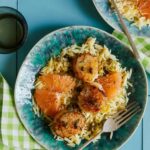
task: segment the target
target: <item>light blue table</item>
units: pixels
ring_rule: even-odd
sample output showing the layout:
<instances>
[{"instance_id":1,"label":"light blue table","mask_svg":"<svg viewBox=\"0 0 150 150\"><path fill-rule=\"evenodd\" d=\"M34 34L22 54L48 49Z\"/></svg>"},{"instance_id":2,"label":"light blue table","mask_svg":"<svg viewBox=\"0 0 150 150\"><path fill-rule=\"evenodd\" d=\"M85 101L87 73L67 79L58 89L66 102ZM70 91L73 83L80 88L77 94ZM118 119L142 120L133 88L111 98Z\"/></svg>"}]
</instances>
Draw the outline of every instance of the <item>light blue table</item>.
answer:
<instances>
[{"instance_id":1,"label":"light blue table","mask_svg":"<svg viewBox=\"0 0 150 150\"><path fill-rule=\"evenodd\" d=\"M113 29L107 25L98 14L91 0L0 0L0 6L8 6L13 7L19 10L25 17L28 23L29 29L28 39L22 48L15 53L4 55L0 53L0 70L12 87L14 87L14 85L17 73L25 57L30 50L33 46L41 37L50 32L56 29L67 26L74 25L87 25L96 27L104 30L111 33ZM148 102L148 106L143 120L139 126L135 133L132 137L120 150L150 150L150 102ZM149 86L150 84L150 74L149 76ZM149 92L150 94L150 87ZM150 101L150 96L149 99Z\"/></svg>"}]
</instances>

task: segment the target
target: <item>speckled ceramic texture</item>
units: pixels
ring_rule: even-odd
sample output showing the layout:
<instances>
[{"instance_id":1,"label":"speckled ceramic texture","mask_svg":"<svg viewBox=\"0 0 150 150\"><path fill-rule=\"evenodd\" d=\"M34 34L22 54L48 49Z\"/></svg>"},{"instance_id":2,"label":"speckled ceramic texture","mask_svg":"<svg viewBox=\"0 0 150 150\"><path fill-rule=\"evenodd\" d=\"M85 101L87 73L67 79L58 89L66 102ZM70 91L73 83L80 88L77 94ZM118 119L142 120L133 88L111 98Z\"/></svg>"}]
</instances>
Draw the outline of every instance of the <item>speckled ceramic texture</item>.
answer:
<instances>
[{"instance_id":1,"label":"speckled ceramic texture","mask_svg":"<svg viewBox=\"0 0 150 150\"><path fill-rule=\"evenodd\" d=\"M104 20L111 26L115 29L121 31L122 31L117 14L110 8L110 5L109 0L93 0L95 6L97 10ZM124 21L130 33L138 36L150 37L150 26L145 26L141 28L143 29L140 29L132 24L134 22L129 21L126 19L124 19Z\"/></svg>"},{"instance_id":2,"label":"speckled ceramic texture","mask_svg":"<svg viewBox=\"0 0 150 150\"><path fill-rule=\"evenodd\" d=\"M96 38L98 43L102 45L106 45L119 60L123 67L125 67L128 69L133 69L133 73L132 77L130 81L133 85L133 88L128 89L131 93L130 98L131 102L133 100L138 101L141 106L142 111L135 116L125 125L115 132L112 140L109 140L109 134L103 134L101 139L97 143L89 145L86 149L89 150L94 148L96 150L110 150L115 149L121 146L131 135L140 122L146 104L147 92L147 83L144 70L140 64L133 56L129 48L125 46L112 36L105 32L95 28L83 26L72 26L74 27L69 27L58 30L47 35L34 46L27 56L19 72L16 83L15 90L15 102L16 106L19 116L25 127L35 140L41 144L41 145L47 149L56 150L60 150L77 149L77 147L73 148L68 147L64 142L55 140L48 126L45 121L35 115L32 107L31 92L34 87L35 78L41 68L45 66L48 60L54 55L59 55L62 49L67 46L74 44L81 44L85 42L87 38L92 36Z\"/></svg>"}]
</instances>

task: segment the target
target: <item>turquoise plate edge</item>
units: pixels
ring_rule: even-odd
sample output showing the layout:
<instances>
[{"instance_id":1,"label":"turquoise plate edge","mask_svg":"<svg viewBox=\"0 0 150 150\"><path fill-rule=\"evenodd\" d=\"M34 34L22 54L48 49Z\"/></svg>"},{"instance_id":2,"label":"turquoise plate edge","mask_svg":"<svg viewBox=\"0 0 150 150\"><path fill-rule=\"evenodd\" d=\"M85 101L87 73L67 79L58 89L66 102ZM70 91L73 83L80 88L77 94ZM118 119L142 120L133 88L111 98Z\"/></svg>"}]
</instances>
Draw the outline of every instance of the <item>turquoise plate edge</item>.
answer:
<instances>
[{"instance_id":1,"label":"turquoise plate edge","mask_svg":"<svg viewBox=\"0 0 150 150\"><path fill-rule=\"evenodd\" d=\"M121 23L120 25L119 20L117 16L117 15L110 7L108 0L93 0L93 2L97 10L100 15L104 20L107 24L108 24L114 29L118 31L123 32L121 28ZM137 36L142 37L150 37L150 26L141 27L143 28L141 30L137 27L133 25L132 26L132 22L127 20L128 19L123 19L130 33Z\"/></svg>"}]
</instances>

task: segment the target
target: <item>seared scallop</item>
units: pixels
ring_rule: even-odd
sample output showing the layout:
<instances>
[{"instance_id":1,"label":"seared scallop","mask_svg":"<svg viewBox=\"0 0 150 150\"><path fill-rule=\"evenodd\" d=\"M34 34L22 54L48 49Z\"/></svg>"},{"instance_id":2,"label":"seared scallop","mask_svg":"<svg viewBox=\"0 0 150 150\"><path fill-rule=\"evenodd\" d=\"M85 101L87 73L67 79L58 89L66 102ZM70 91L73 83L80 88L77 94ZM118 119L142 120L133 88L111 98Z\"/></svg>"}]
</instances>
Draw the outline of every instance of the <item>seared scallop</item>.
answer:
<instances>
[{"instance_id":1,"label":"seared scallop","mask_svg":"<svg viewBox=\"0 0 150 150\"><path fill-rule=\"evenodd\" d=\"M66 138L64 137L68 138L77 134L80 134L85 127L85 119L83 115L79 112L75 111L63 111L59 113L58 113L54 120L52 128L56 135L61 136L59 137Z\"/></svg>"},{"instance_id":2,"label":"seared scallop","mask_svg":"<svg viewBox=\"0 0 150 150\"><path fill-rule=\"evenodd\" d=\"M85 86L78 97L78 102L79 106L81 109L82 110L87 112L91 112L96 113L94 112L99 112L101 108L101 105L102 101L106 99L105 96L102 91L101 91L97 88L92 86L86 85L88 86Z\"/></svg>"},{"instance_id":3,"label":"seared scallop","mask_svg":"<svg viewBox=\"0 0 150 150\"><path fill-rule=\"evenodd\" d=\"M95 80L98 76L98 61L97 57L93 56L89 54L83 54L79 56L80 57L75 58L73 65L73 68L75 73L77 77L78 78L86 82L90 82Z\"/></svg>"}]
</instances>

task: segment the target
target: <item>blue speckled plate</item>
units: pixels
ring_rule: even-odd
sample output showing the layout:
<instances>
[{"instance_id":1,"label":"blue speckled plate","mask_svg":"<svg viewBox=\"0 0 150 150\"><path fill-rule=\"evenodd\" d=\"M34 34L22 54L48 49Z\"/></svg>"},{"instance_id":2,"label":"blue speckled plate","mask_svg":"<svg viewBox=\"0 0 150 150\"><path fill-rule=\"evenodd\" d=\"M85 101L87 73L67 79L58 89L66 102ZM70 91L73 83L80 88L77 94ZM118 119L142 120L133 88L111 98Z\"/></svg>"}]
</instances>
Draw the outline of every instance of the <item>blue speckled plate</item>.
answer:
<instances>
[{"instance_id":1,"label":"blue speckled plate","mask_svg":"<svg viewBox=\"0 0 150 150\"><path fill-rule=\"evenodd\" d=\"M132 134L135 130L139 123L142 117L145 108L147 96L147 83L145 73L141 65L133 56L131 52L128 47L127 47L121 43L115 38L109 34L105 32L95 28L83 26L72 26L74 27L69 27L58 30L49 34L40 40L32 49L27 56L19 72L16 83L15 90L15 102L18 114L25 127L35 140L41 144L41 145L47 149L51 149L52 150L57 149L61 150L74 149L78 148L70 148L64 143L60 141L56 141L53 136L46 122L40 118L36 116L32 108L31 91L34 87L33 85L35 80L35 77L41 68L46 65L47 62L53 54L59 55L61 49L65 47L76 43L81 44L86 41L89 36L96 37L99 44L106 45L119 60L123 67L127 67L127 69L133 68L133 74L130 82L133 84L133 88L129 89L131 93L130 97L131 101L134 100L139 102L141 106L142 111L135 116L125 125L115 132L112 140L109 140L109 136L107 134L103 134L102 138L98 142L94 144L89 145L86 149L93 149L110 150L115 149L121 146Z\"/></svg>"},{"instance_id":2,"label":"blue speckled plate","mask_svg":"<svg viewBox=\"0 0 150 150\"><path fill-rule=\"evenodd\" d=\"M119 22L117 14L110 8L110 5L109 0L93 0L95 6L97 10L104 20L111 26L115 29L121 31L122 31L121 26ZM140 29L137 27L131 24L133 23L131 22L126 19L124 19L125 23L128 28L130 33L138 36L150 37L150 25L149 27L147 26L146 26L141 29Z\"/></svg>"}]
</instances>

